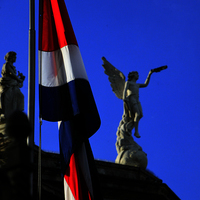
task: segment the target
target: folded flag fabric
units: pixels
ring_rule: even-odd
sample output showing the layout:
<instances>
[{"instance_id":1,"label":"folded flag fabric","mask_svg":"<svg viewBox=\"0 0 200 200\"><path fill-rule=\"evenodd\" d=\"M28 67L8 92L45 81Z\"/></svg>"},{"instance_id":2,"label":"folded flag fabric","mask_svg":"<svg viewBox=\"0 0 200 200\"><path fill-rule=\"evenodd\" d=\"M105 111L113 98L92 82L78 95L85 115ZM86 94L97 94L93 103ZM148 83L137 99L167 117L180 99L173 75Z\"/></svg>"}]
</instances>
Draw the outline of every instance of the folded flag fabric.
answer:
<instances>
[{"instance_id":1,"label":"folded flag fabric","mask_svg":"<svg viewBox=\"0 0 200 200\"><path fill-rule=\"evenodd\" d=\"M81 146L71 157L69 167L66 168L64 176L64 187L65 199L70 200L102 200L102 196L100 192L101 192L98 180L98 175L95 166L93 157L88 140L81 145Z\"/></svg>"},{"instance_id":2,"label":"folded flag fabric","mask_svg":"<svg viewBox=\"0 0 200 200\"><path fill-rule=\"evenodd\" d=\"M39 0L39 60L40 76L39 80L40 112L40 117L45 120L50 121L59 121L59 130L60 150L62 165L62 170L65 188L65 198L69 200L73 199L78 200L101 199L100 195L96 195L96 186L95 180L97 180L94 164L94 159L90 149L88 138L94 134L100 127L100 119L85 69L78 45L69 17L64 0Z\"/></svg>"},{"instance_id":3,"label":"folded flag fabric","mask_svg":"<svg viewBox=\"0 0 200 200\"><path fill-rule=\"evenodd\" d=\"M86 72L75 35L71 24L64 0L40 0L39 17L39 56L40 78L39 86L40 92L40 115L42 119L50 121L57 121L64 120L66 121L73 118L76 114L82 115L87 124L94 124L91 132L95 133L99 127L100 121L98 113Z\"/></svg>"}]
</instances>

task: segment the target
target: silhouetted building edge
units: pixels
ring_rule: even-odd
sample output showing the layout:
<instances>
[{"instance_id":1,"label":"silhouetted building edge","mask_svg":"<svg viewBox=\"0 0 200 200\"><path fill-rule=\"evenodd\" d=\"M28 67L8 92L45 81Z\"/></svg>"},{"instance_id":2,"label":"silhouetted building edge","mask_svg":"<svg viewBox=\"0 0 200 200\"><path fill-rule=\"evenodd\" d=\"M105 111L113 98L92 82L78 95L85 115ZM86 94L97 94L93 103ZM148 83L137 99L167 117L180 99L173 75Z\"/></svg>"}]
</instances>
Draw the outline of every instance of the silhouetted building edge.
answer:
<instances>
[{"instance_id":1,"label":"silhouetted building edge","mask_svg":"<svg viewBox=\"0 0 200 200\"><path fill-rule=\"evenodd\" d=\"M161 180L152 173L150 171L137 168L130 166L123 165L117 164L110 162L95 160L96 165L98 172L100 184L104 200L143 200L177 200L181 199ZM55 153L48 152L42 151L42 197L46 199L47 198L50 200L64 200L63 185L63 181L60 174L60 158L59 154ZM35 153L34 176L34 194L37 195L37 165L38 149L39 148L35 147Z\"/></svg>"}]
</instances>

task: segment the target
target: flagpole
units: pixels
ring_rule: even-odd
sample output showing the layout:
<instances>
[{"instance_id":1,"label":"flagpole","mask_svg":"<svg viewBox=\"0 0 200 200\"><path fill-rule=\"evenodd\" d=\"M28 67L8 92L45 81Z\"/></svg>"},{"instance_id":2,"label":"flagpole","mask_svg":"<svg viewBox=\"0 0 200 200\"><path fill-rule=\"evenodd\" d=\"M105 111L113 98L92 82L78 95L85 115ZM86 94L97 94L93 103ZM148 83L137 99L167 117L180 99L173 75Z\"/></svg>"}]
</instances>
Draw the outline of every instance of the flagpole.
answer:
<instances>
[{"instance_id":1,"label":"flagpole","mask_svg":"<svg viewBox=\"0 0 200 200\"><path fill-rule=\"evenodd\" d=\"M29 54L28 65L29 69L28 80L28 116L32 129L31 135L29 136L28 140L28 144L30 148L31 152L30 161L32 165L33 163L34 143L34 129L35 109L35 0L29 0ZM33 196L33 173L31 170L30 181L30 195Z\"/></svg>"}]
</instances>

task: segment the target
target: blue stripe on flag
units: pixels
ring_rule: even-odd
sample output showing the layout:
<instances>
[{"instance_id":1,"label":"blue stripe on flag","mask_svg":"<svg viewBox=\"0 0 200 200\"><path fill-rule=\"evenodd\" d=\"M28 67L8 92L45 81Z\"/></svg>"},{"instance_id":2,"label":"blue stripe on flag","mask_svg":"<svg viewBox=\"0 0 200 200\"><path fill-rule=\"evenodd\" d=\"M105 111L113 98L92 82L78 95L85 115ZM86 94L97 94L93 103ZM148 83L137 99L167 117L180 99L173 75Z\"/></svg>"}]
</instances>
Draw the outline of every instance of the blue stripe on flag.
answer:
<instances>
[{"instance_id":1,"label":"blue stripe on flag","mask_svg":"<svg viewBox=\"0 0 200 200\"><path fill-rule=\"evenodd\" d=\"M40 98L40 105L42 115L41 117L46 120L51 121L62 121L60 120L66 121L71 119L75 116L81 113L82 114L87 115L84 117L89 117L88 122L90 121L95 123L96 124L100 122L99 116L90 86L88 81L84 79L75 79L75 80L68 83L64 85L56 87L45 87L40 85L40 93L42 96L42 98ZM99 128L99 124L97 129L96 127L94 131L93 134Z\"/></svg>"},{"instance_id":2,"label":"blue stripe on flag","mask_svg":"<svg viewBox=\"0 0 200 200\"><path fill-rule=\"evenodd\" d=\"M62 121L59 128L59 142L60 146L61 164L61 172L63 177L65 173L65 171L69 163L71 155L73 154L75 147L72 136L74 135L73 133L74 129L73 127L73 123L69 121Z\"/></svg>"}]
</instances>

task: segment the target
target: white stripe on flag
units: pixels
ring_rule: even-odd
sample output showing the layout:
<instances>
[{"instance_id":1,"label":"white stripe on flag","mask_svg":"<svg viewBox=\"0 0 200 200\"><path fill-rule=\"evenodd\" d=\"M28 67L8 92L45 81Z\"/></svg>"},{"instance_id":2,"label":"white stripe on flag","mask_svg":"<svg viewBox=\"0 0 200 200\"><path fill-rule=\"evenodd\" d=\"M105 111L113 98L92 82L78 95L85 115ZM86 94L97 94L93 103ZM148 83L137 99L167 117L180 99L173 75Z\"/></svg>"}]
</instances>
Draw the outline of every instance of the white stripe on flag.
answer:
<instances>
[{"instance_id":1,"label":"white stripe on flag","mask_svg":"<svg viewBox=\"0 0 200 200\"><path fill-rule=\"evenodd\" d=\"M65 200L76 200L73 195L70 188L65 179L64 180L64 194Z\"/></svg>"},{"instance_id":2,"label":"white stripe on flag","mask_svg":"<svg viewBox=\"0 0 200 200\"><path fill-rule=\"evenodd\" d=\"M42 80L40 80L40 84L47 87L51 87L60 86L73 80L78 78L82 78L88 80L88 79L80 51L78 46L74 45L68 45L58 50L50 52L40 51L39 52L39 61L41 70Z\"/></svg>"}]
</instances>

